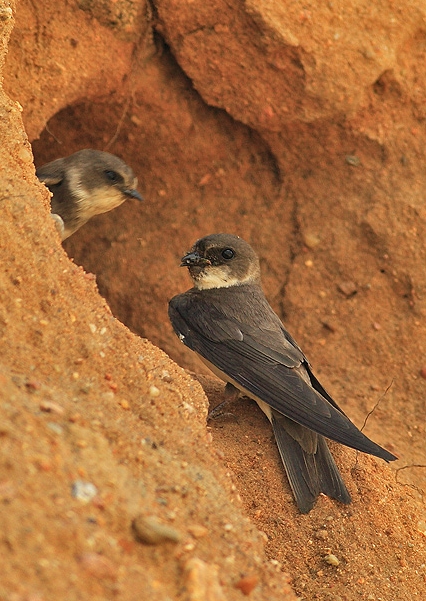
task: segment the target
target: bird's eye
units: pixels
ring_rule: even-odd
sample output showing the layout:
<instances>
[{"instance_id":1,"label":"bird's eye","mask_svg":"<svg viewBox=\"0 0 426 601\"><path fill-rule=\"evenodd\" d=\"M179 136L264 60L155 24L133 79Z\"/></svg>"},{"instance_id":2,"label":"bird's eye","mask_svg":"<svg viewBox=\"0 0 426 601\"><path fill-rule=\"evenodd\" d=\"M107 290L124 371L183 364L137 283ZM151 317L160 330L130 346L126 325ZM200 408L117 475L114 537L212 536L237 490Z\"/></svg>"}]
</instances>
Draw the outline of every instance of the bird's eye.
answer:
<instances>
[{"instance_id":1,"label":"bird's eye","mask_svg":"<svg viewBox=\"0 0 426 601\"><path fill-rule=\"evenodd\" d=\"M105 173L106 176L108 180L109 180L112 182L117 182L119 178L118 174L115 171L111 170L106 170Z\"/></svg>"},{"instance_id":2,"label":"bird's eye","mask_svg":"<svg viewBox=\"0 0 426 601\"><path fill-rule=\"evenodd\" d=\"M222 256L225 260L229 260L233 258L235 254L236 253L232 250L233 249L227 248L223 250L221 254Z\"/></svg>"}]
</instances>

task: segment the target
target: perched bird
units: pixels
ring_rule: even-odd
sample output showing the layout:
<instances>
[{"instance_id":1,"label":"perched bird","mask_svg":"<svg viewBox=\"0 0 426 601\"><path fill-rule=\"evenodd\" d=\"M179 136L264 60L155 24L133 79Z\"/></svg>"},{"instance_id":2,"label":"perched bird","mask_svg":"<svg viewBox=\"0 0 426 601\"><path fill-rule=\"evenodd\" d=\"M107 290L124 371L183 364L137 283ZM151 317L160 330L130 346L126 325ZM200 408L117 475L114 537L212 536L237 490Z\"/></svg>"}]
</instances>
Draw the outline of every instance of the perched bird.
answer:
<instances>
[{"instance_id":1,"label":"perched bird","mask_svg":"<svg viewBox=\"0 0 426 601\"><path fill-rule=\"evenodd\" d=\"M57 159L37 169L36 174L39 180L45 184L53 194L51 201L51 212L56 221L63 240L70 236L90 219L96 215L107 212L117 207L129 198L135 198L142 201L142 197L136 189L137 185L137 180L131 168L118 157L109 153L91 149L84 149L64 158Z\"/></svg>"},{"instance_id":2,"label":"perched bird","mask_svg":"<svg viewBox=\"0 0 426 601\"><path fill-rule=\"evenodd\" d=\"M181 259L181 265L188 268L195 287L175 297L169 302L169 316L175 332L184 344L197 353L212 371L227 383L225 391L234 389L255 400L271 422L278 448L299 510L308 514L321 492L343 503L351 503L351 498L327 445L325 437L391 462L397 458L364 435L346 416L312 373L308 360L267 302L261 287L259 258L249 244L235 235L213 234L197 241L191 250Z\"/></svg>"}]
</instances>

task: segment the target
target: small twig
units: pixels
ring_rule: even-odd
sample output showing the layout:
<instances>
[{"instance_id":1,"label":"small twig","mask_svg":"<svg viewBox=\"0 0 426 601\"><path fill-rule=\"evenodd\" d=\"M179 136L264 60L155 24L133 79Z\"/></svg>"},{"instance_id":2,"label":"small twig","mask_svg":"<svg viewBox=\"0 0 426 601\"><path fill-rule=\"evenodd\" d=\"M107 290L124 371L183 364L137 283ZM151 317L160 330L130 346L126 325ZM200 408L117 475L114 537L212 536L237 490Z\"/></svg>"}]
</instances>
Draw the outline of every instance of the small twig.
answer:
<instances>
[{"instance_id":1,"label":"small twig","mask_svg":"<svg viewBox=\"0 0 426 601\"><path fill-rule=\"evenodd\" d=\"M398 473L398 472L406 469L415 468L426 468L426 464L410 464L408 465L402 466L396 469L395 472Z\"/></svg>"},{"instance_id":2,"label":"small twig","mask_svg":"<svg viewBox=\"0 0 426 601\"><path fill-rule=\"evenodd\" d=\"M423 502L424 496L424 490L411 483L405 483L401 482L398 478L398 473L403 470L413 468L426 468L426 464L408 464L410 465L402 466L400 467L395 470L395 482L403 486L407 486L419 493Z\"/></svg>"},{"instance_id":3,"label":"small twig","mask_svg":"<svg viewBox=\"0 0 426 601\"><path fill-rule=\"evenodd\" d=\"M114 134L107 144L105 145L104 150L106 151L114 144L118 137L121 131L124 120L126 118L128 111L130 103L130 97L128 97L125 103L123 112L118 122L115 133Z\"/></svg>"},{"instance_id":4,"label":"small twig","mask_svg":"<svg viewBox=\"0 0 426 601\"><path fill-rule=\"evenodd\" d=\"M388 386L385 391L375 404L372 409L368 412L364 420L364 422L361 428L360 429L362 432L365 427L370 416L371 416L392 386L394 381L393 378L391 382Z\"/></svg>"},{"instance_id":5,"label":"small twig","mask_svg":"<svg viewBox=\"0 0 426 601\"><path fill-rule=\"evenodd\" d=\"M64 143L49 129L49 128L48 124L46 124L45 127L46 130L60 146L61 145Z\"/></svg>"},{"instance_id":6,"label":"small twig","mask_svg":"<svg viewBox=\"0 0 426 601\"><path fill-rule=\"evenodd\" d=\"M366 425L368 420L373 413L379 405L393 384L394 380L393 378L391 382L388 386L384 392L379 398L373 407L367 414L364 420L364 422L361 428L360 429L361 433L363 431ZM359 452L357 449L356 454L356 459L355 464L353 468L354 470L357 468Z\"/></svg>"}]
</instances>

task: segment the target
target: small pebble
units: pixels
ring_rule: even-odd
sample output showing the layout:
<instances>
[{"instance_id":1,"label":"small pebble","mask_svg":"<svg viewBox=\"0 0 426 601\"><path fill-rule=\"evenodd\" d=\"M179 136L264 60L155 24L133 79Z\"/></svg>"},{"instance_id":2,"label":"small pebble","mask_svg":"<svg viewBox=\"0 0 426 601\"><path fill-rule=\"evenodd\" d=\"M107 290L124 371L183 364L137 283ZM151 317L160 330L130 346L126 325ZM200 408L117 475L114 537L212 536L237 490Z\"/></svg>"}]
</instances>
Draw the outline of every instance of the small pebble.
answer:
<instances>
[{"instance_id":1,"label":"small pebble","mask_svg":"<svg viewBox=\"0 0 426 601\"><path fill-rule=\"evenodd\" d=\"M156 386L152 385L151 387L150 385L149 392L150 396L154 398L158 397L160 395L160 391Z\"/></svg>"},{"instance_id":2,"label":"small pebble","mask_svg":"<svg viewBox=\"0 0 426 601\"><path fill-rule=\"evenodd\" d=\"M345 158L346 163L352 166L359 166L361 162L359 158L360 157L358 157L354 155L347 155Z\"/></svg>"},{"instance_id":3,"label":"small pebble","mask_svg":"<svg viewBox=\"0 0 426 601\"><path fill-rule=\"evenodd\" d=\"M332 555L331 553L324 556L324 560L329 564L333 566L337 566L341 563L340 562L337 557L333 554Z\"/></svg>"},{"instance_id":4,"label":"small pebble","mask_svg":"<svg viewBox=\"0 0 426 601\"><path fill-rule=\"evenodd\" d=\"M357 292L357 287L355 283L351 281L343 281L338 284L338 290L348 297L355 295Z\"/></svg>"},{"instance_id":5,"label":"small pebble","mask_svg":"<svg viewBox=\"0 0 426 601\"><path fill-rule=\"evenodd\" d=\"M167 370L162 370L161 377L161 379L165 382L169 383L173 381L173 380L170 374Z\"/></svg>"},{"instance_id":6,"label":"small pebble","mask_svg":"<svg viewBox=\"0 0 426 601\"><path fill-rule=\"evenodd\" d=\"M235 584L235 588L239 589L246 597L250 594L257 585L259 580L257 575L252 575L250 576L246 576L242 578Z\"/></svg>"},{"instance_id":7,"label":"small pebble","mask_svg":"<svg viewBox=\"0 0 426 601\"><path fill-rule=\"evenodd\" d=\"M62 435L63 433L63 427L58 424L54 422L49 422L47 425L48 428L52 431L59 435Z\"/></svg>"},{"instance_id":8,"label":"small pebble","mask_svg":"<svg viewBox=\"0 0 426 601\"><path fill-rule=\"evenodd\" d=\"M136 115L131 115L130 118L131 122L135 124L138 127L143 125L143 121Z\"/></svg>"},{"instance_id":9,"label":"small pebble","mask_svg":"<svg viewBox=\"0 0 426 601\"><path fill-rule=\"evenodd\" d=\"M39 403L39 407L42 411L49 412L53 412L62 415L64 412L64 408L56 403L48 401L42 401Z\"/></svg>"},{"instance_id":10,"label":"small pebble","mask_svg":"<svg viewBox=\"0 0 426 601\"><path fill-rule=\"evenodd\" d=\"M211 179L212 175L209 173L207 174L206 174L199 180L198 185L201 187L206 185Z\"/></svg>"},{"instance_id":11,"label":"small pebble","mask_svg":"<svg viewBox=\"0 0 426 601\"><path fill-rule=\"evenodd\" d=\"M328 537L328 531L324 529L320 530L318 530L315 534L315 538L319 539L320 540L326 540Z\"/></svg>"},{"instance_id":12,"label":"small pebble","mask_svg":"<svg viewBox=\"0 0 426 601\"><path fill-rule=\"evenodd\" d=\"M93 483L80 480L76 480L72 485L72 496L77 499L85 503L90 502L98 493L98 489Z\"/></svg>"},{"instance_id":13,"label":"small pebble","mask_svg":"<svg viewBox=\"0 0 426 601\"><path fill-rule=\"evenodd\" d=\"M187 601L228 601L225 595L219 580L218 571L219 569L217 565L207 563L196 557L193 557L186 562L183 567L184 577L184 584L186 591L186 597Z\"/></svg>"},{"instance_id":14,"label":"small pebble","mask_svg":"<svg viewBox=\"0 0 426 601\"><path fill-rule=\"evenodd\" d=\"M317 234L308 231L303 234L303 241L306 246L310 249L314 249L316 247L320 244L321 240Z\"/></svg>"},{"instance_id":15,"label":"small pebble","mask_svg":"<svg viewBox=\"0 0 426 601\"><path fill-rule=\"evenodd\" d=\"M26 386L27 390L32 391L38 390L41 388L41 384L39 381L35 380L28 380L28 383L27 381Z\"/></svg>"},{"instance_id":16,"label":"small pebble","mask_svg":"<svg viewBox=\"0 0 426 601\"><path fill-rule=\"evenodd\" d=\"M150 545L157 545L166 542L179 543L182 537L180 533L175 529L170 526L162 524L153 516L138 515L132 522L132 529L136 539L140 542Z\"/></svg>"},{"instance_id":17,"label":"small pebble","mask_svg":"<svg viewBox=\"0 0 426 601\"><path fill-rule=\"evenodd\" d=\"M330 321L323 321L322 324L324 328L332 333L334 333L336 332L336 328L334 324L329 322Z\"/></svg>"},{"instance_id":18,"label":"small pebble","mask_svg":"<svg viewBox=\"0 0 426 601\"><path fill-rule=\"evenodd\" d=\"M27 148L27 147L23 146L18 150L18 155L20 159L26 162L32 162L33 158L31 151Z\"/></svg>"},{"instance_id":19,"label":"small pebble","mask_svg":"<svg viewBox=\"0 0 426 601\"><path fill-rule=\"evenodd\" d=\"M195 524L188 527L188 532L196 539L205 537L208 533L208 528L205 527L201 525L200 525Z\"/></svg>"},{"instance_id":20,"label":"small pebble","mask_svg":"<svg viewBox=\"0 0 426 601\"><path fill-rule=\"evenodd\" d=\"M0 20L6 21L12 18L13 14L12 9L9 7L4 7L0 8Z\"/></svg>"},{"instance_id":21,"label":"small pebble","mask_svg":"<svg viewBox=\"0 0 426 601\"><path fill-rule=\"evenodd\" d=\"M420 376L424 379L426 379L426 366L424 366L420 371Z\"/></svg>"},{"instance_id":22,"label":"small pebble","mask_svg":"<svg viewBox=\"0 0 426 601\"><path fill-rule=\"evenodd\" d=\"M183 547L183 550L187 552L193 551L195 547L195 544L192 542L188 542L190 543L186 543Z\"/></svg>"}]
</instances>

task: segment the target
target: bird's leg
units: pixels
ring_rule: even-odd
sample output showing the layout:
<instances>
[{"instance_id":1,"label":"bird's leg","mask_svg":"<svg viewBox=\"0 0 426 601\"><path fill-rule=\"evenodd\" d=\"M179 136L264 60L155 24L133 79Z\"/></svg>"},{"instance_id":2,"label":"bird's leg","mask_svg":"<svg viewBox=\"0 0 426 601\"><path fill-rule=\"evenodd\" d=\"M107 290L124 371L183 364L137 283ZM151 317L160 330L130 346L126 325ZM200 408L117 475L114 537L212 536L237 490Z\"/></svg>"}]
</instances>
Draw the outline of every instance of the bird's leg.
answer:
<instances>
[{"instance_id":1,"label":"bird's leg","mask_svg":"<svg viewBox=\"0 0 426 601\"><path fill-rule=\"evenodd\" d=\"M227 417L231 416L236 419L235 415L229 412L224 412L223 409L225 406L237 400L240 392L234 385L228 382L224 389L224 400L220 403L208 413L207 419L215 419L219 417Z\"/></svg>"}]
</instances>

